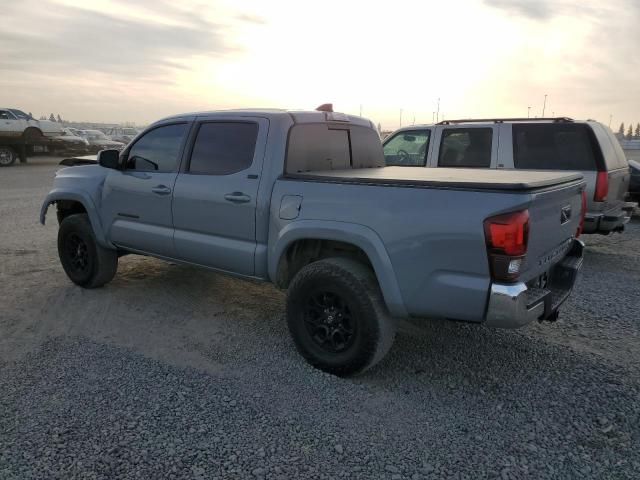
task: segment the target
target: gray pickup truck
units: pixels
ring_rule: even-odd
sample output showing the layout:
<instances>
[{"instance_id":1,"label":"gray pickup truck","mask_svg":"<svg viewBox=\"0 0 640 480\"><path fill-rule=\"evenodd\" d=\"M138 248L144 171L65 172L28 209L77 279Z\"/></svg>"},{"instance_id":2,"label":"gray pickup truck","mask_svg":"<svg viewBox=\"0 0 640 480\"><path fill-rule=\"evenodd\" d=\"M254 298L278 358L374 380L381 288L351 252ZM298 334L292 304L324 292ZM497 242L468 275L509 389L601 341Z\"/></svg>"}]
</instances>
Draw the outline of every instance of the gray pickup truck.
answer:
<instances>
[{"instance_id":1,"label":"gray pickup truck","mask_svg":"<svg viewBox=\"0 0 640 480\"><path fill-rule=\"evenodd\" d=\"M101 287L115 276L119 256L134 253L195 265L246 278L268 281L288 291L286 310L289 329L297 349L313 366L340 376L364 371L385 356L394 339L398 317L440 317L500 327L518 327L534 320L556 320L559 306L569 295L582 262L583 245L578 239L583 222L585 184L580 174L562 172L506 171L386 167L379 135L370 121L329 111L294 112L277 110L254 110L186 114L163 119L142 132L122 151L100 151L96 165L75 166L58 170L52 190L42 205L40 220L44 224L48 206L56 204L59 224L58 249L62 265L70 280L85 288Z\"/></svg>"}]
</instances>

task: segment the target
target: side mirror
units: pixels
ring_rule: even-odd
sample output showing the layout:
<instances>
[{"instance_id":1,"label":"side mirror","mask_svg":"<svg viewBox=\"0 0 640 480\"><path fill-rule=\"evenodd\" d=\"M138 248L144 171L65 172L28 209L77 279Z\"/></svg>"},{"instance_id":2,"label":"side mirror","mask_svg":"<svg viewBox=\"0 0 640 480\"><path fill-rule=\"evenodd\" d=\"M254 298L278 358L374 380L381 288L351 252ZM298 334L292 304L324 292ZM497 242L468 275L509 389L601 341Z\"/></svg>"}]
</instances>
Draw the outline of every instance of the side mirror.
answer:
<instances>
[{"instance_id":1,"label":"side mirror","mask_svg":"<svg viewBox=\"0 0 640 480\"><path fill-rule=\"evenodd\" d=\"M109 149L107 150L102 150L98 152L97 157L98 164L103 167L113 169L119 169L119 159L120 151L113 149Z\"/></svg>"}]
</instances>

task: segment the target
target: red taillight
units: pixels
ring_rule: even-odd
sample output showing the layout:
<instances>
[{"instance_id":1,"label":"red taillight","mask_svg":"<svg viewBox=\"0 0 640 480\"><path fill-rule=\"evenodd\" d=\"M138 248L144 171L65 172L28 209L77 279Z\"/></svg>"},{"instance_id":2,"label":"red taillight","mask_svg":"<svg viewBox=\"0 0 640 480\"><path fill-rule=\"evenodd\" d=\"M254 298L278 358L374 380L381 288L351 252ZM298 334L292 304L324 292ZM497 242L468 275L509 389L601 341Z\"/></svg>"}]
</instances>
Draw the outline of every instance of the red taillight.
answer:
<instances>
[{"instance_id":1,"label":"red taillight","mask_svg":"<svg viewBox=\"0 0 640 480\"><path fill-rule=\"evenodd\" d=\"M522 255L526 253L527 248L529 221L529 214L527 209L523 211L501 215L489 218L484 223L486 240L489 248L497 253L513 256Z\"/></svg>"},{"instance_id":2,"label":"red taillight","mask_svg":"<svg viewBox=\"0 0 640 480\"><path fill-rule=\"evenodd\" d=\"M529 229L529 210L515 212L491 217L485 220L484 224L485 236L493 280L512 282L518 279L527 248Z\"/></svg>"},{"instance_id":3,"label":"red taillight","mask_svg":"<svg viewBox=\"0 0 640 480\"><path fill-rule=\"evenodd\" d=\"M587 201L586 190L583 190L582 193L581 214L579 226L576 232L576 238L578 238L582 233L583 232L586 213L587 207Z\"/></svg>"},{"instance_id":4,"label":"red taillight","mask_svg":"<svg viewBox=\"0 0 640 480\"><path fill-rule=\"evenodd\" d=\"M604 171L600 171L597 173L594 200L594 201L598 202L602 202L606 201L609 186L608 181L608 172Z\"/></svg>"}]
</instances>

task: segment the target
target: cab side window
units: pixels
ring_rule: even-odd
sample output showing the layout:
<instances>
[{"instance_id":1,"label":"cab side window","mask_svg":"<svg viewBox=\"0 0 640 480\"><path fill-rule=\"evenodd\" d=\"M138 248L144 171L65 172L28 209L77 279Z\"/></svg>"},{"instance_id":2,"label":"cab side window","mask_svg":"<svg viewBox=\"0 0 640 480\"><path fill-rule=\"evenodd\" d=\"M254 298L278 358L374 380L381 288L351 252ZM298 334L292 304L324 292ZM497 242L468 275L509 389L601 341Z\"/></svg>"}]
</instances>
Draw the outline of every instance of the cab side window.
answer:
<instances>
[{"instance_id":1,"label":"cab side window","mask_svg":"<svg viewBox=\"0 0 640 480\"><path fill-rule=\"evenodd\" d=\"M198 131L191 156L188 172L196 174L219 175L227 175L247 169L252 164L259 126L255 123L229 122L202 123Z\"/></svg>"},{"instance_id":2,"label":"cab side window","mask_svg":"<svg viewBox=\"0 0 640 480\"><path fill-rule=\"evenodd\" d=\"M401 131L384 144L384 152L385 162L387 166L425 166L430 137L430 130Z\"/></svg>"},{"instance_id":3,"label":"cab side window","mask_svg":"<svg viewBox=\"0 0 640 480\"><path fill-rule=\"evenodd\" d=\"M178 158L187 130L187 123L162 126L154 129L148 132L137 141L129 150L125 167L128 170L163 172L171 172L177 170Z\"/></svg>"},{"instance_id":4,"label":"cab side window","mask_svg":"<svg viewBox=\"0 0 640 480\"><path fill-rule=\"evenodd\" d=\"M0 119L6 120L10 120L14 118L6 111L2 110L0 110L0 111Z\"/></svg>"},{"instance_id":5,"label":"cab side window","mask_svg":"<svg viewBox=\"0 0 640 480\"><path fill-rule=\"evenodd\" d=\"M491 162L492 136L493 132L491 128L457 128L443 130L439 154L438 166L443 167L474 168L489 168Z\"/></svg>"}]
</instances>

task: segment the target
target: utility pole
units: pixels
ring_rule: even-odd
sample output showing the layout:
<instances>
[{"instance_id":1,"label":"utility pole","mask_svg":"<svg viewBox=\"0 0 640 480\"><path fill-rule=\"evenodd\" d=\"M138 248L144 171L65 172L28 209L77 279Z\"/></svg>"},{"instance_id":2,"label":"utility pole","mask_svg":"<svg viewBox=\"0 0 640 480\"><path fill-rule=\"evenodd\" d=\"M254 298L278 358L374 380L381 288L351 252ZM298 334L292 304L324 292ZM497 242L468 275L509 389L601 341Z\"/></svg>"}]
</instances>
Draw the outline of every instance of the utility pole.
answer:
<instances>
[{"instance_id":1,"label":"utility pole","mask_svg":"<svg viewBox=\"0 0 640 480\"><path fill-rule=\"evenodd\" d=\"M401 107L400 112L399 119L400 127L402 127L402 109Z\"/></svg>"},{"instance_id":2,"label":"utility pole","mask_svg":"<svg viewBox=\"0 0 640 480\"><path fill-rule=\"evenodd\" d=\"M361 118L362 116L362 104L360 104L359 115Z\"/></svg>"},{"instance_id":3,"label":"utility pole","mask_svg":"<svg viewBox=\"0 0 640 480\"><path fill-rule=\"evenodd\" d=\"M609 119L609 123L608 127L610 128L611 127L612 119L612 114L610 114Z\"/></svg>"},{"instance_id":4,"label":"utility pole","mask_svg":"<svg viewBox=\"0 0 640 480\"><path fill-rule=\"evenodd\" d=\"M542 118L544 118L545 114L546 107L547 95L546 93L544 96L544 100L542 112Z\"/></svg>"},{"instance_id":5,"label":"utility pole","mask_svg":"<svg viewBox=\"0 0 640 480\"><path fill-rule=\"evenodd\" d=\"M440 103L440 99L438 96L437 104L436 121L437 123L439 120L439 115Z\"/></svg>"},{"instance_id":6,"label":"utility pole","mask_svg":"<svg viewBox=\"0 0 640 480\"><path fill-rule=\"evenodd\" d=\"M415 125L415 112L413 115L412 125Z\"/></svg>"},{"instance_id":7,"label":"utility pole","mask_svg":"<svg viewBox=\"0 0 640 480\"><path fill-rule=\"evenodd\" d=\"M432 112L432 122L433 124L437 123L435 121L435 112L436 111Z\"/></svg>"},{"instance_id":8,"label":"utility pole","mask_svg":"<svg viewBox=\"0 0 640 480\"><path fill-rule=\"evenodd\" d=\"M526 107L528 108L528 111L527 118L530 118L530 114L531 106Z\"/></svg>"}]
</instances>

